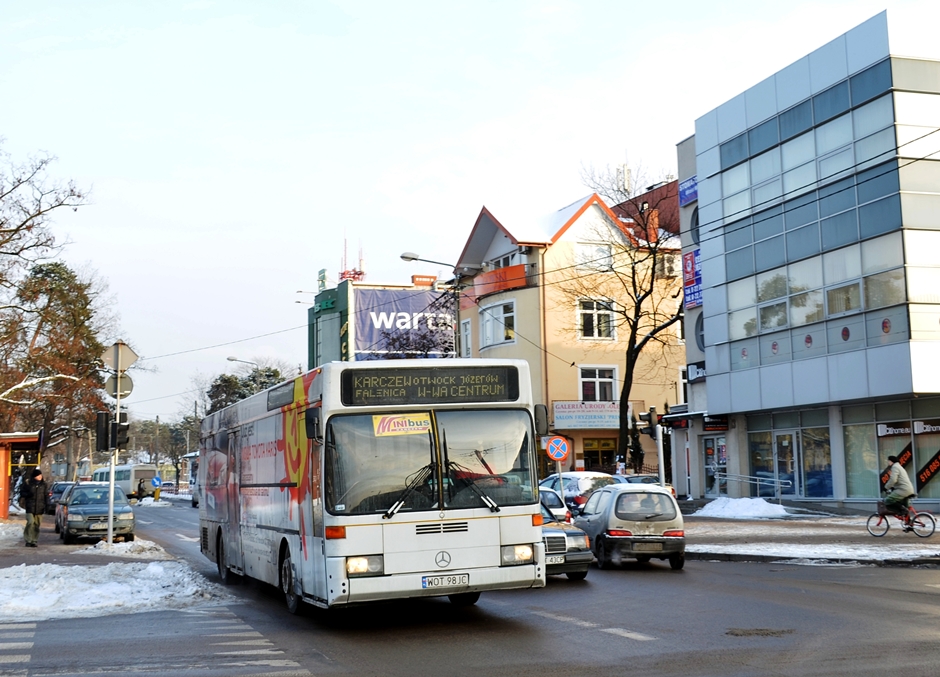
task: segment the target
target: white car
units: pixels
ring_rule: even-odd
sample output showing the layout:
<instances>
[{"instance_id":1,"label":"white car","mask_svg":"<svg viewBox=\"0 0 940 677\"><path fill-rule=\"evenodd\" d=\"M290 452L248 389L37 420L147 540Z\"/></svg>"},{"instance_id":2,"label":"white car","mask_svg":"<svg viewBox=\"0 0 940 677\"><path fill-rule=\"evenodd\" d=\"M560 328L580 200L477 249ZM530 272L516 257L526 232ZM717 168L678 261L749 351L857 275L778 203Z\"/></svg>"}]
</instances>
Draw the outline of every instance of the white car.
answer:
<instances>
[{"instance_id":1,"label":"white car","mask_svg":"<svg viewBox=\"0 0 940 677\"><path fill-rule=\"evenodd\" d=\"M540 486L539 489L540 501L545 508L552 514L556 521L563 523L571 523L572 514L558 492L548 487Z\"/></svg>"}]
</instances>

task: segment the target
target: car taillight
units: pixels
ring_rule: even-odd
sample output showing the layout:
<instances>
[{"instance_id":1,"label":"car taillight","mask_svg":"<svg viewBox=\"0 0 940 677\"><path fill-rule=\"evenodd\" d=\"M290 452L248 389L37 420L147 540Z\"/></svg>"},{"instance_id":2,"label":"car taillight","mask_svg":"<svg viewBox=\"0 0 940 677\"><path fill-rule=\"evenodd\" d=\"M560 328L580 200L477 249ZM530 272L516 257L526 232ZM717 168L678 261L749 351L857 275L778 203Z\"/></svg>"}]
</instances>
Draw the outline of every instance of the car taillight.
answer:
<instances>
[{"instance_id":1,"label":"car taillight","mask_svg":"<svg viewBox=\"0 0 940 677\"><path fill-rule=\"evenodd\" d=\"M566 511L565 520L565 522L570 524L572 521L572 515L570 511Z\"/></svg>"},{"instance_id":2,"label":"car taillight","mask_svg":"<svg viewBox=\"0 0 940 677\"><path fill-rule=\"evenodd\" d=\"M573 501L575 504L582 505L587 501L586 497L585 497L581 495L578 495L574 496Z\"/></svg>"},{"instance_id":3,"label":"car taillight","mask_svg":"<svg viewBox=\"0 0 940 677\"><path fill-rule=\"evenodd\" d=\"M663 537L684 537L684 530L667 530L663 532Z\"/></svg>"},{"instance_id":4,"label":"car taillight","mask_svg":"<svg viewBox=\"0 0 940 677\"><path fill-rule=\"evenodd\" d=\"M608 535L612 536L621 537L627 537L632 536L632 532L626 530L616 529L612 529L608 531Z\"/></svg>"}]
</instances>

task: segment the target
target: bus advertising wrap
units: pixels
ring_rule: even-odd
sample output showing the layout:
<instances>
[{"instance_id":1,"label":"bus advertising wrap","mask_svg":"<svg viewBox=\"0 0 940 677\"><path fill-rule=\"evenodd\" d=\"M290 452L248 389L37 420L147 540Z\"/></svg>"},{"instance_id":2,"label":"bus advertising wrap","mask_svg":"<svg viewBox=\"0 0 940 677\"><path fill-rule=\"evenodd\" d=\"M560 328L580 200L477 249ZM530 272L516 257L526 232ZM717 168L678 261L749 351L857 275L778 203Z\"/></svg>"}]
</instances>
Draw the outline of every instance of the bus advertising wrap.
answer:
<instances>
[{"instance_id":1,"label":"bus advertising wrap","mask_svg":"<svg viewBox=\"0 0 940 677\"><path fill-rule=\"evenodd\" d=\"M454 298L450 293L428 290L409 290L363 289L355 288L355 361L395 358L420 358L454 356Z\"/></svg>"}]
</instances>

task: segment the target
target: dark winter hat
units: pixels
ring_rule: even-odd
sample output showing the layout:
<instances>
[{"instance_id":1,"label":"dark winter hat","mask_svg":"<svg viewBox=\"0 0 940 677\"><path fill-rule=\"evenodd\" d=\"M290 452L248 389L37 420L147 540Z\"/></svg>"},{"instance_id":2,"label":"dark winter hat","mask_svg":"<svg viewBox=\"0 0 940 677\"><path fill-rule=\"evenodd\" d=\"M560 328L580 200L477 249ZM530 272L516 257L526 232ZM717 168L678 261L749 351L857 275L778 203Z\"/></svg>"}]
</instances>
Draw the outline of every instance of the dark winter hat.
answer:
<instances>
[{"instance_id":1,"label":"dark winter hat","mask_svg":"<svg viewBox=\"0 0 940 677\"><path fill-rule=\"evenodd\" d=\"M37 467L33 470L31 474L31 478L35 478L42 475L42 473L41 469Z\"/></svg>"},{"instance_id":2,"label":"dark winter hat","mask_svg":"<svg viewBox=\"0 0 940 677\"><path fill-rule=\"evenodd\" d=\"M893 455L889 456L888 457L888 461L893 463L898 462L898 457Z\"/></svg>"}]
</instances>

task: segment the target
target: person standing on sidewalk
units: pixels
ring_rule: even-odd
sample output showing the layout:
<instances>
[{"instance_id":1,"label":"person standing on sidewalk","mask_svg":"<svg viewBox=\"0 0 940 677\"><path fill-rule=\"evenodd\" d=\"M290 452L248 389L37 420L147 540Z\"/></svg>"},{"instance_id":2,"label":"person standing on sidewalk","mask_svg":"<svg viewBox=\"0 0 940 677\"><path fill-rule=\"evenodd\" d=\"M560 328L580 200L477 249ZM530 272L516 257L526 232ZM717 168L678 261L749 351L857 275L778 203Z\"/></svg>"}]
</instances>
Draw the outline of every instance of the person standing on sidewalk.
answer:
<instances>
[{"instance_id":1,"label":"person standing on sidewalk","mask_svg":"<svg viewBox=\"0 0 940 677\"><path fill-rule=\"evenodd\" d=\"M21 487L21 504L26 513L26 525L24 531L24 539L26 547L36 547L40 530L41 520L46 508L47 486L43 479L41 470L37 467L32 471L31 478Z\"/></svg>"},{"instance_id":2,"label":"person standing on sidewalk","mask_svg":"<svg viewBox=\"0 0 940 677\"><path fill-rule=\"evenodd\" d=\"M907 473L898 461L897 457L892 455L887 458L890 464L889 477L885 485L885 490L890 491L885 499L885 507L888 512L901 515L906 514L910 503L910 499L916 495Z\"/></svg>"}]
</instances>

